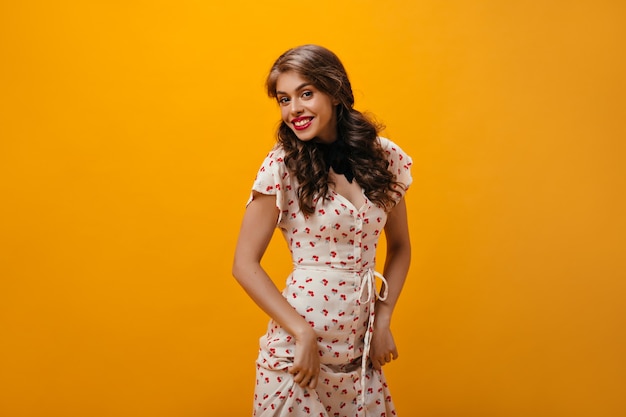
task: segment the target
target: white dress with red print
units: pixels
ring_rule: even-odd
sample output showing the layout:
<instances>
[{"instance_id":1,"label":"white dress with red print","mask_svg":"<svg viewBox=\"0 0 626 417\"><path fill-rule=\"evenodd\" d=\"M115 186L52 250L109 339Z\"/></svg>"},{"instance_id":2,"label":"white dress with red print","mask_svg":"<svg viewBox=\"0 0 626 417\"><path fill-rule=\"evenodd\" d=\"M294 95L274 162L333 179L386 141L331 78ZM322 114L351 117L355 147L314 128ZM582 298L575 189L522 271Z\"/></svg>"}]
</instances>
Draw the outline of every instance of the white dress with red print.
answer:
<instances>
[{"instance_id":1,"label":"white dress with red print","mask_svg":"<svg viewBox=\"0 0 626 417\"><path fill-rule=\"evenodd\" d=\"M358 207L336 192L330 191L326 200L319 199L314 215L306 216L300 212L296 193L297 182L289 173L283 161L284 151L278 146L264 159L252 189L263 194L276 195L276 205L280 211L278 223L291 251L294 269L287 279L283 295L294 308L306 318L317 334L321 368L317 386L314 390L300 387L286 370L292 366L296 340L272 319L269 324L267 333L261 337L254 400L254 417L283 416L350 417L392 416L396 414L383 373L374 369L368 361L369 346L374 316L374 303L377 297L374 277L381 275L374 272L376 246L388 217L383 209L369 201L365 195ZM380 137L380 141L390 163L389 168L405 188L396 188L400 199L412 181L410 172L411 158L390 140Z\"/></svg>"}]
</instances>

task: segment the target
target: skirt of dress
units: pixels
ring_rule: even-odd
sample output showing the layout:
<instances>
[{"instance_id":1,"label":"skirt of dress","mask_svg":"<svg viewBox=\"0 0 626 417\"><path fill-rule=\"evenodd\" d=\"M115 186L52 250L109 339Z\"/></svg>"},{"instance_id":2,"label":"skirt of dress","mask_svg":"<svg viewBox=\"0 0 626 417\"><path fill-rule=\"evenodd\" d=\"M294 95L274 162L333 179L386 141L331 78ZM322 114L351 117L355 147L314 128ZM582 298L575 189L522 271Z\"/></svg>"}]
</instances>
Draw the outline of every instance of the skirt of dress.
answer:
<instances>
[{"instance_id":1,"label":"skirt of dress","mask_svg":"<svg viewBox=\"0 0 626 417\"><path fill-rule=\"evenodd\" d=\"M254 399L254 417L287 416L347 417L384 417L397 416L383 373L369 366L367 336L372 333L375 297L370 296L375 289L372 280L363 278L370 272L329 269L303 269L295 269L288 279L283 295L289 302L309 323L317 332L321 367L316 389L302 388L293 381L293 376L286 371L292 366L295 347L295 339L271 319L266 334L260 338L260 342Z\"/></svg>"}]
</instances>

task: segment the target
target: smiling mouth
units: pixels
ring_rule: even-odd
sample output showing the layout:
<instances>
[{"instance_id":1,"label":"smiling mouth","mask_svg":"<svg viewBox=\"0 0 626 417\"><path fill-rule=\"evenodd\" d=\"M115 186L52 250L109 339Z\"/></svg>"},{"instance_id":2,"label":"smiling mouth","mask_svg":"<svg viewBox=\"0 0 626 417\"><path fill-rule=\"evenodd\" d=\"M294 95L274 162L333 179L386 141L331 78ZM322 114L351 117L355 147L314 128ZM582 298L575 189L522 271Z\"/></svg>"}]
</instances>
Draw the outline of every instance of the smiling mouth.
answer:
<instances>
[{"instance_id":1,"label":"smiling mouth","mask_svg":"<svg viewBox=\"0 0 626 417\"><path fill-rule=\"evenodd\" d=\"M299 130L307 128L310 124L313 119L313 117L308 117L306 118L301 118L297 119L292 122L295 128L295 129Z\"/></svg>"}]
</instances>

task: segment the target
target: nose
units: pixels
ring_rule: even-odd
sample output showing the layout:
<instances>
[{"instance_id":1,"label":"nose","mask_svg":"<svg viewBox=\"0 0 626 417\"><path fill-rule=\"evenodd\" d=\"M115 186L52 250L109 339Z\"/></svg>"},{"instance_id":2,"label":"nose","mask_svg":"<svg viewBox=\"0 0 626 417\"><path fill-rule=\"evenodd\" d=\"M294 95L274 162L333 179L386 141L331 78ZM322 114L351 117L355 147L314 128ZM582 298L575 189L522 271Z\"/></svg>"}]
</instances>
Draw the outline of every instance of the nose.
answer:
<instances>
[{"instance_id":1,"label":"nose","mask_svg":"<svg viewBox=\"0 0 626 417\"><path fill-rule=\"evenodd\" d=\"M297 115L301 114L303 111L302 105L301 104L299 100L295 99L291 101L291 106L290 110L292 114Z\"/></svg>"}]
</instances>

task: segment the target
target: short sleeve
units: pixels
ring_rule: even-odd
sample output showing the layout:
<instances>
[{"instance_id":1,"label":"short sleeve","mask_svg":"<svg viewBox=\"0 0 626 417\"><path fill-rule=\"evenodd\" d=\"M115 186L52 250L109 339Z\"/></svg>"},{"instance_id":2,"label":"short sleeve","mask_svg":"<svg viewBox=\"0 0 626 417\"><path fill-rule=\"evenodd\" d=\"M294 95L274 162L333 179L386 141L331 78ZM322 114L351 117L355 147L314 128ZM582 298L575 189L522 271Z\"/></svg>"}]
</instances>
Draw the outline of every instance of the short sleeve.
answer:
<instances>
[{"instance_id":1,"label":"short sleeve","mask_svg":"<svg viewBox=\"0 0 626 417\"><path fill-rule=\"evenodd\" d=\"M405 194L412 182L412 178L411 171L412 161L411 157L402 150L397 144L386 138L380 137L380 142L383 149L387 156L389 163L389 170L396 176L395 180L401 185L394 187L397 193L396 200L400 200Z\"/></svg>"},{"instance_id":2,"label":"short sleeve","mask_svg":"<svg viewBox=\"0 0 626 417\"><path fill-rule=\"evenodd\" d=\"M280 222L284 211L286 210L285 197L284 191L287 185L288 177L289 176L284 163L283 153L279 148L275 148L267 154L257 173L256 177L252 186L252 190L262 194L271 195L276 195L276 206L279 210L279 215L278 222ZM252 191L246 205L250 204L254 197Z\"/></svg>"}]
</instances>

